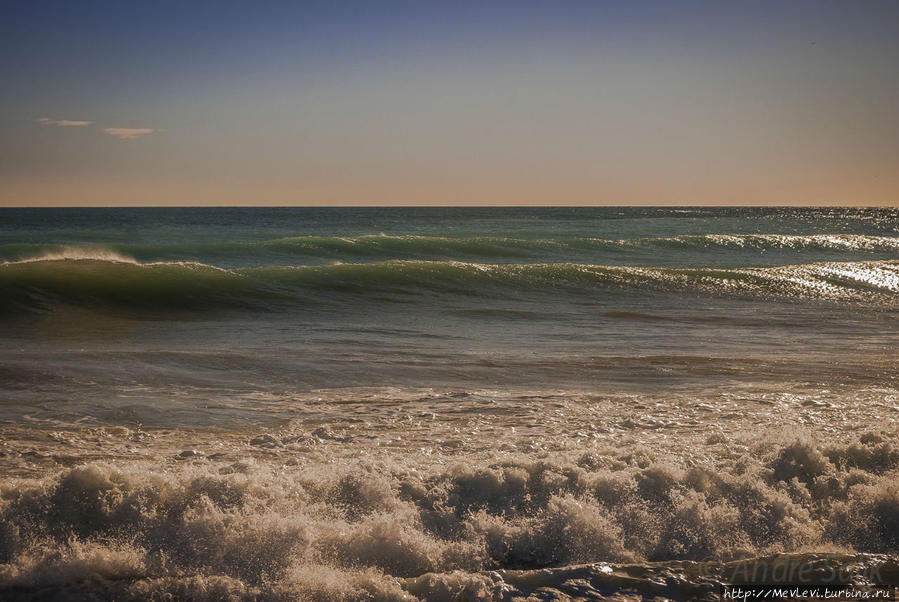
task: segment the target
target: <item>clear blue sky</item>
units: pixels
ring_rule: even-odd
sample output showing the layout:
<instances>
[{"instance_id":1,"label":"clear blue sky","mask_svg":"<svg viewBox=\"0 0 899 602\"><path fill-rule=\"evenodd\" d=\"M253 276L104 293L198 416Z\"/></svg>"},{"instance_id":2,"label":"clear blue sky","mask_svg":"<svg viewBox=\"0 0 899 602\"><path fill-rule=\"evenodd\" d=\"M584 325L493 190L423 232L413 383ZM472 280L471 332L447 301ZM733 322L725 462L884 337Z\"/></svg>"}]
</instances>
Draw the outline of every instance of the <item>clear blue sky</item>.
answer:
<instances>
[{"instance_id":1,"label":"clear blue sky","mask_svg":"<svg viewBox=\"0 0 899 602\"><path fill-rule=\"evenodd\" d=\"M21 0L4 4L0 21L0 205L398 204L899 204L899 1L840 1L448 2L141 2Z\"/></svg>"}]
</instances>

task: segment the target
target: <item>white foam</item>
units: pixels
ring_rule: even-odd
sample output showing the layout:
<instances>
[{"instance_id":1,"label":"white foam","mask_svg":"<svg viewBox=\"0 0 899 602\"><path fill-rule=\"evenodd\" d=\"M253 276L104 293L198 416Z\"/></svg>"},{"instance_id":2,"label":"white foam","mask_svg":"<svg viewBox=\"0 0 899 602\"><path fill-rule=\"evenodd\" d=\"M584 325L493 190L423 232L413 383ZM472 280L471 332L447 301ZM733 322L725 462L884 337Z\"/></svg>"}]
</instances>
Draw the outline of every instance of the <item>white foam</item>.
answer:
<instances>
[{"instance_id":1,"label":"white foam","mask_svg":"<svg viewBox=\"0 0 899 602\"><path fill-rule=\"evenodd\" d=\"M2 265L33 263L40 262L92 260L119 263L138 264L139 262L133 258L108 248L100 246L65 246L56 251L48 251L41 254L12 261L4 261Z\"/></svg>"}]
</instances>

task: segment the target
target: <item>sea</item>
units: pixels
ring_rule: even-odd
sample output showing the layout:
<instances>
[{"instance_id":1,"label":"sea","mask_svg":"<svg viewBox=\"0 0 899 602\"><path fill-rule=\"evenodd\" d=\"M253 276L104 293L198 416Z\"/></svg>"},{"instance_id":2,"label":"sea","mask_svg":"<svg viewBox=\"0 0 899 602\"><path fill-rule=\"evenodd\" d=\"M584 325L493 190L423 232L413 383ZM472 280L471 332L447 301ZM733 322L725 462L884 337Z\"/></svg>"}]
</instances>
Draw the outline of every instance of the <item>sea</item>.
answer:
<instances>
[{"instance_id":1,"label":"sea","mask_svg":"<svg viewBox=\"0 0 899 602\"><path fill-rule=\"evenodd\" d=\"M809 583L864 588L899 584L899 208L673 207L208 207L200 208L0 208L0 598L14 600L333 600L718 599L723 583Z\"/></svg>"}]
</instances>

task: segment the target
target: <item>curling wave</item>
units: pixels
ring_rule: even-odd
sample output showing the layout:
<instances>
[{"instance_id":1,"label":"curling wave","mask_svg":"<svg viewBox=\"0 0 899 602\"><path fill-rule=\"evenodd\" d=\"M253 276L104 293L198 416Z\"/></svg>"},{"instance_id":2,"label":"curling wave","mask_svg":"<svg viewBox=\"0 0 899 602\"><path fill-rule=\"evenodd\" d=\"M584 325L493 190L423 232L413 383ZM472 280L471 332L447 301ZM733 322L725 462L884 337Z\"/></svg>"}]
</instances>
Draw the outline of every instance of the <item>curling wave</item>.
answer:
<instances>
[{"instance_id":1,"label":"curling wave","mask_svg":"<svg viewBox=\"0 0 899 602\"><path fill-rule=\"evenodd\" d=\"M590 265L563 263L525 264L489 264L424 261L393 261L323 266L278 266L258 268L227 269L193 262L165 262L139 263L126 257L65 257L53 256L0 265L0 291L4 310L38 310L59 305L167 309L202 309L218 307L273 308L327 296L330 302L347 295L411 295L432 293L467 295L512 296L533 294L598 293L602 291L647 291L735 296L803 301L850 302L892 307L899 297L899 261L831 262L763 268L721 269L688 269Z\"/></svg>"}]
</instances>

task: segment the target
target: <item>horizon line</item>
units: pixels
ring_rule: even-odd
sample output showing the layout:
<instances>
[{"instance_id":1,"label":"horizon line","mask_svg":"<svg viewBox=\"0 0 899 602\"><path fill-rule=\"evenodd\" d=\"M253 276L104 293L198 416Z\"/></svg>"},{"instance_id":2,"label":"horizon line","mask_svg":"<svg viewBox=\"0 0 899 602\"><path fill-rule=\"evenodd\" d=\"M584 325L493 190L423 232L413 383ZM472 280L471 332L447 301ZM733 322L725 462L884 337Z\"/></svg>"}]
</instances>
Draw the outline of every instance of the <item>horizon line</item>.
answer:
<instances>
[{"instance_id":1,"label":"horizon line","mask_svg":"<svg viewBox=\"0 0 899 602\"><path fill-rule=\"evenodd\" d=\"M390 205L386 204L332 204L310 205L287 204L257 205L230 204L218 205L182 205L178 204L140 205L91 204L79 205L18 205L0 206L0 210L5 209L159 209L169 208L176 209L257 208L262 209L285 208L308 208L312 209L335 208L370 208L409 208L413 209L426 208L490 208L494 209L509 208L670 208L854 208L863 209L886 208L899 208L899 203L892 204L888 203L867 205L841 204L743 204L737 205L695 203L691 204L555 204L548 205L536 204L513 205L509 204L453 204L449 205L407 204Z\"/></svg>"}]
</instances>

